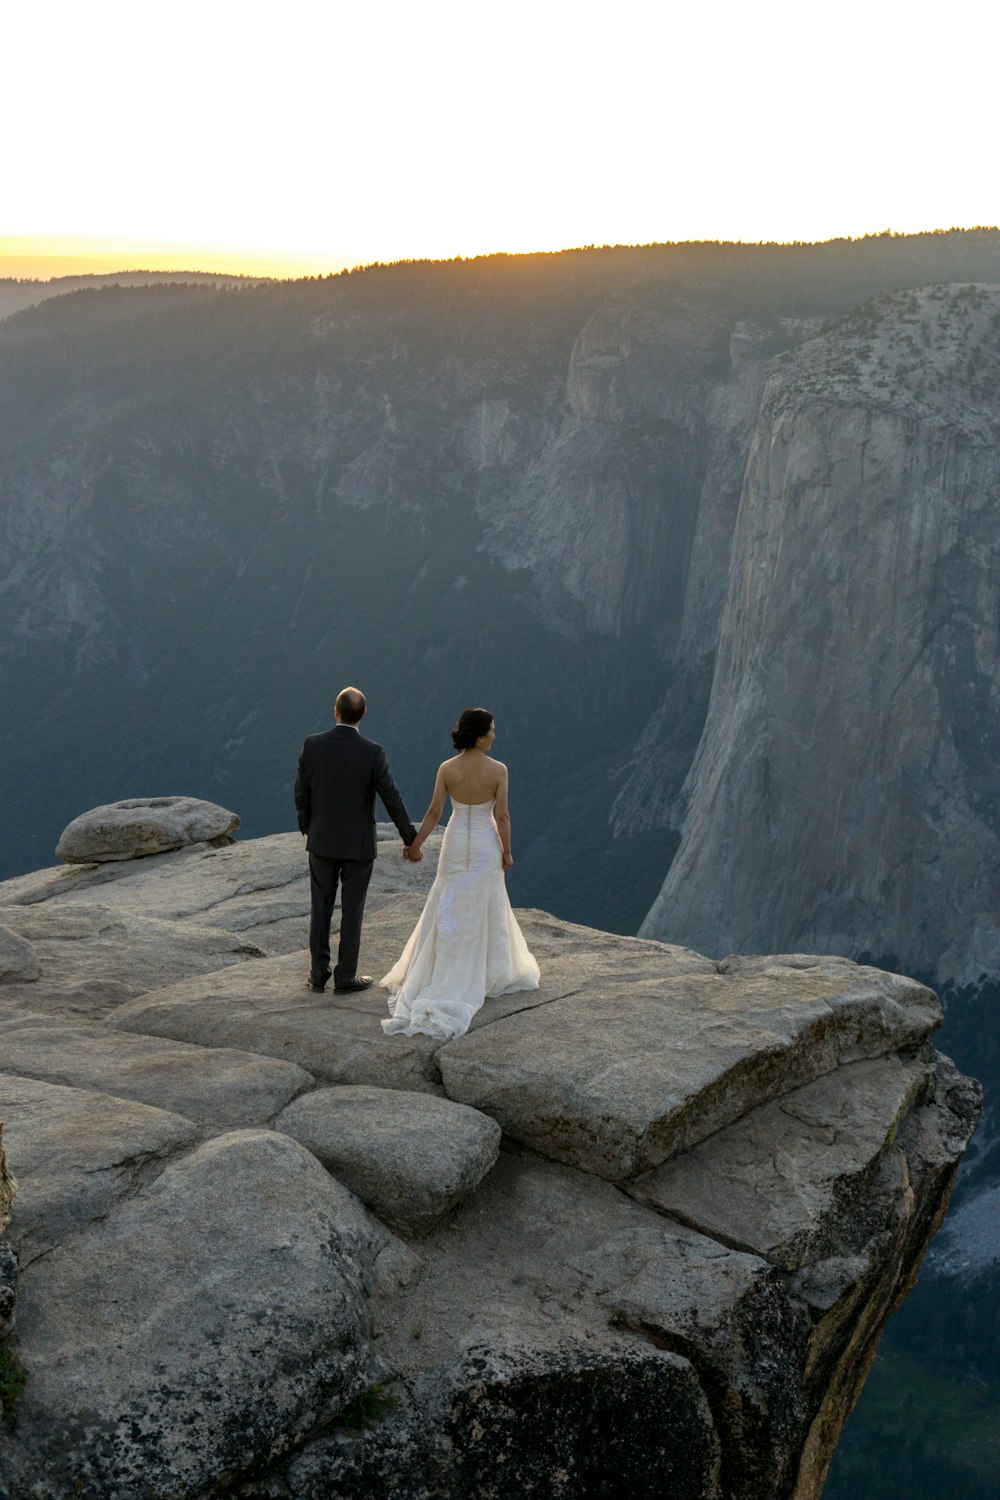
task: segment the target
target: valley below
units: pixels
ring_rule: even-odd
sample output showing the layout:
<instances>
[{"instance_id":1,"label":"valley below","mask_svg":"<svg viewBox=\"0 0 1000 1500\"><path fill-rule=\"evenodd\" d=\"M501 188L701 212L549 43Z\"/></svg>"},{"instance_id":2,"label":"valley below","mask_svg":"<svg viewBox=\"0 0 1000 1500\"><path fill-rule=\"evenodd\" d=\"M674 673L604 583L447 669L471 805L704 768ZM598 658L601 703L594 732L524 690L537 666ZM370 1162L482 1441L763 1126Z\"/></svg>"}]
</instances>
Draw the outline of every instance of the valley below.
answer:
<instances>
[{"instance_id":1,"label":"valley below","mask_svg":"<svg viewBox=\"0 0 1000 1500\"><path fill-rule=\"evenodd\" d=\"M125 797L190 793L239 809L250 841L281 837L292 825L291 787L302 737L330 722L335 691L351 680L369 695L368 733L383 744L412 814L420 820L458 711L481 702L496 716L498 755L510 766L515 855L511 899L565 922L694 950L721 964L731 954L818 954L917 977L945 1000L938 1048L986 1086L984 1122L959 1176L952 1212L910 1298L892 1321L831 1473L827 1495L983 1500L997 1436L980 1414L1000 1390L995 1304L1000 1260L982 1228L1000 1185L996 1011L1000 981L1000 510L1000 233L984 230L800 246L663 246L378 267L325 279L237 286L166 283L81 289L0 319L0 878L47 868L61 829L83 809Z\"/></svg>"}]
</instances>

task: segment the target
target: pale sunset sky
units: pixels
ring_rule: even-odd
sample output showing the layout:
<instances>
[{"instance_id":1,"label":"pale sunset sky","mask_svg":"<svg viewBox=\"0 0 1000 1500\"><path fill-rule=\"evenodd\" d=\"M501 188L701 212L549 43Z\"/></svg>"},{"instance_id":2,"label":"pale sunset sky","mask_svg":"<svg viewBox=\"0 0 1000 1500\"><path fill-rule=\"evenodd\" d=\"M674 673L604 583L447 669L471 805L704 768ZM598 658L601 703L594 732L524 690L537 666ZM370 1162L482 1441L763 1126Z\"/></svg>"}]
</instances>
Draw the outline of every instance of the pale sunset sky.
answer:
<instances>
[{"instance_id":1,"label":"pale sunset sky","mask_svg":"<svg viewBox=\"0 0 1000 1500\"><path fill-rule=\"evenodd\" d=\"M567 0L425 0L424 4L366 0L175 0L171 5L13 0L4 13L0 130L5 147L0 236L0 276L39 276L145 267L301 276L373 261L690 239L805 240L1000 222L994 150L996 9L992 4L959 0L929 13L901 0L849 0L824 8L798 0L572 3Z\"/></svg>"}]
</instances>

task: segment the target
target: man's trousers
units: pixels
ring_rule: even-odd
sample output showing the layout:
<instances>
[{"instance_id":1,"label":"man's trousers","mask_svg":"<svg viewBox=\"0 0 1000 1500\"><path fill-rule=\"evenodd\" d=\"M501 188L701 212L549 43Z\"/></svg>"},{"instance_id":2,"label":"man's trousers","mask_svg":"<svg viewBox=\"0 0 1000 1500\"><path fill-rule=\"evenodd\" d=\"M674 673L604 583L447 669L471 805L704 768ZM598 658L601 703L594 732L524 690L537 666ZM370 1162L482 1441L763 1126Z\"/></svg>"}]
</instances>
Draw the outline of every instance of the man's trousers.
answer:
<instances>
[{"instance_id":1,"label":"man's trousers","mask_svg":"<svg viewBox=\"0 0 1000 1500\"><path fill-rule=\"evenodd\" d=\"M356 975L360 949L361 930L367 891L373 868L374 860L349 860L309 854L311 895L310 945L312 982L324 985L330 976L330 931L338 884L341 889L341 923L337 965L333 971L335 986Z\"/></svg>"}]
</instances>

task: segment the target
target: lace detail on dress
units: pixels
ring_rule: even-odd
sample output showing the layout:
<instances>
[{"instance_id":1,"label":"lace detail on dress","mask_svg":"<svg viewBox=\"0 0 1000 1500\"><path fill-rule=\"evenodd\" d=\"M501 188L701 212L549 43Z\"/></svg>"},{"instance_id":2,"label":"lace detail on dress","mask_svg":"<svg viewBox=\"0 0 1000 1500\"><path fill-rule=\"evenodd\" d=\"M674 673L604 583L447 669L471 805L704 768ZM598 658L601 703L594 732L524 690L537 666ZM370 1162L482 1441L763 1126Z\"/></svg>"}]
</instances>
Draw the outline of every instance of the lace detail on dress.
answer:
<instances>
[{"instance_id":1,"label":"lace detail on dress","mask_svg":"<svg viewBox=\"0 0 1000 1500\"><path fill-rule=\"evenodd\" d=\"M540 974L511 909L503 874L501 848L491 802L478 805L452 801L454 810L444 833L437 875L420 918L397 963L380 982L389 992L390 1019L382 1022L385 1032L424 1033L447 1040L463 1033L487 996L537 988Z\"/></svg>"}]
</instances>

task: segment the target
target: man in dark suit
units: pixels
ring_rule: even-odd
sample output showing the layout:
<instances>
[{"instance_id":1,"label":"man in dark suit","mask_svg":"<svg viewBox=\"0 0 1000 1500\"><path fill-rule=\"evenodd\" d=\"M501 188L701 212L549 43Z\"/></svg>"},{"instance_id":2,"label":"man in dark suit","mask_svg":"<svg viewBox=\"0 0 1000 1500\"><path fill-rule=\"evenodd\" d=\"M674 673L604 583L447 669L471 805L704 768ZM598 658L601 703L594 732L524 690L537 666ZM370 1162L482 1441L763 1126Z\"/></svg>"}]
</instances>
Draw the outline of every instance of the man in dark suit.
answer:
<instances>
[{"instance_id":1,"label":"man in dark suit","mask_svg":"<svg viewBox=\"0 0 1000 1500\"><path fill-rule=\"evenodd\" d=\"M341 926L337 965L333 972L335 993L346 993L370 988L373 978L357 974L361 929L366 895L376 854L375 797L377 793L403 838L405 859L417 833L391 775L383 747L361 736L358 726L366 713L366 697L353 686L340 691L335 704L335 727L306 738L300 755L295 786L295 800L299 830L307 836L311 882L310 971L308 986L321 993L330 977L330 930L338 883L341 888ZM413 858L416 863L423 857L420 851Z\"/></svg>"}]
</instances>

